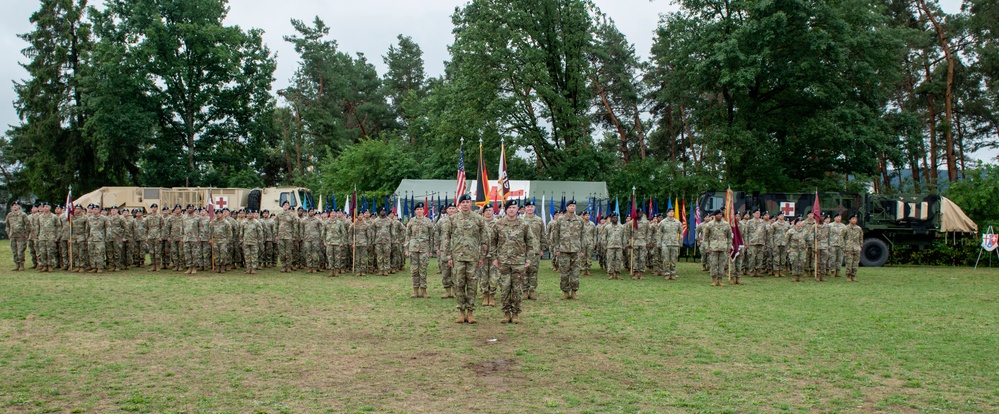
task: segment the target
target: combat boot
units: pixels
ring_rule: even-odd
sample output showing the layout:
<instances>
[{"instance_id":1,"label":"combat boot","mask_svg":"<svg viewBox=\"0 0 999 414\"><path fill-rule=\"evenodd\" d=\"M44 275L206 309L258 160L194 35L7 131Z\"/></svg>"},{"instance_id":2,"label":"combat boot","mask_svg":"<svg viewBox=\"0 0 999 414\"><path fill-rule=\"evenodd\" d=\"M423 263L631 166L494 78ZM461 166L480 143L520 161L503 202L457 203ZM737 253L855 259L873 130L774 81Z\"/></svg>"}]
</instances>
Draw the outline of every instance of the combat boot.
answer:
<instances>
[{"instance_id":1,"label":"combat boot","mask_svg":"<svg viewBox=\"0 0 999 414\"><path fill-rule=\"evenodd\" d=\"M256 274L256 269L254 268L250 270L250 274Z\"/></svg>"},{"instance_id":2,"label":"combat boot","mask_svg":"<svg viewBox=\"0 0 999 414\"><path fill-rule=\"evenodd\" d=\"M458 319L457 318L456 323L465 323L466 321L466 313L463 309L458 311L460 312Z\"/></svg>"},{"instance_id":3,"label":"combat boot","mask_svg":"<svg viewBox=\"0 0 999 414\"><path fill-rule=\"evenodd\" d=\"M529 291L528 294L528 300L537 300L537 298L534 291Z\"/></svg>"},{"instance_id":4,"label":"combat boot","mask_svg":"<svg viewBox=\"0 0 999 414\"><path fill-rule=\"evenodd\" d=\"M712 278L712 282L710 286L714 287L717 286L718 286L718 282L717 278L713 277Z\"/></svg>"},{"instance_id":5,"label":"combat boot","mask_svg":"<svg viewBox=\"0 0 999 414\"><path fill-rule=\"evenodd\" d=\"M474 317L473 312L473 310L467 310L466 313L466 322L470 324L476 324L477 322Z\"/></svg>"},{"instance_id":6,"label":"combat boot","mask_svg":"<svg viewBox=\"0 0 999 414\"><path fill-rule=\"evenodd\" d=\"M95 273L103 273L103 270L98 268L99 269L95 269Z\"/></svg>"},{"instance_id":7,"label":"combat boot","mask_svg":"<svg viewBox=\"0 0 999 414\"><path fill-rule=\"evenodd\" d=\"M608 276L608 280L612 280L614 279L614 275L613 274L609 274Z\"/></svg>"},{"instance_id":8,"label":"combat boot","mask_svg":"<svg viewBox=\"0 0 999 414\"><path fill-rule=\"evenodd\" d=\"M19 271L21 266L20 264L16 263L15 265L15 269L12 269L12 271Z\"/></svg>"},{"instance_id":9,"label":"combat boot","mask_svg":"<svg viewBox=\"0 0 999 414\"><path fill-rule=\"evenodd\" d=\"M451 298L453 297L452 292L452 288L446 288L446 291L444 295L439 298L443 299Z\"/></svg>"},{"instance_id":10,"label":"combat boot","mask_svg":"<svg viewBox=\"0 0 999 414\"><path fill-rule=\"evenodd\" d=\"M739 277L737 277L736 276L734 285L743 285L743 283L741 282Z\"/></svg>"},{"instance_id":11,"label":"combat boot","mask_svg":"<svg viewBox=\"0 0 999 414\"><path fill-rule=\"evenodd\" d=\"M511 323L515 324L519 324L519 313L512 313L510 320Z\"/></svg>"},{"instance_id":12,"label":"combat boot","mask_svg":"<svg viewBox=\"0 0 999 414\"><path fill-rule=\"evenodd\" d=\"M563 296L562 296L561 300L566 300L570 298L570 293L568 292L564 292Z\"/></svg>"},{"instance_id":13,"label":"combat boot","mask_svg":"<svg viewBox=\"0 0 999 414\"><path fill-rule=\"evenodd\" d=\"M430 297L427 292L427 289L425 288L420 288L420 297L423 298L430 298Z\"/></svg>"},{"instance_id":14,"label":"combat boot","mask_svg":"<svg viewBox=\"0 0 999 414\"><path fill-rule=\"evenodd\" d=\"M491 294L489 295L490 305L491 307L495 307L496 305L496 296L495 294Z\"/></svg>"},{"instance_id":15,"label":"combat boot","mask_svg":"<svg viewBox=\"0 0 999 414\"><path fill-rule=\"evenodd\" d=\"M191 273L190 274L192 275L197 274L197 269L196 267L192 267L191 269Z\"/></svg>"},{"instance_id":16,"label":"combat boot","mask_svg":"<svg viewBox=\"0 0 999 414\"><path fill-rule=\"evenodd\" d=\"M420 296L419 288L415 287L413 288L413 292L410 296L410 298L419 298Z\"/></svg>"},{"instance_id":17,"label":"combat boot","mask_svg":"<svg viewBox=\"0 0 999 414\"><path fill-rule=\"evenodd\" d=\"M504 315L504 319L501 320L501 323L505 324L510 322L512 316L510 312L505 312Z\"/></svg>"},{"instance_id":18,"label":"combat boot","mask_svg":"<svg viewBox=\"0 0 999 414\"><path fill-rule=\"evenodd\" d=\"M575 290L572 290L570 294L570 298L574 300L578 300L578 298Z\"/></svg>"}]
</instances>

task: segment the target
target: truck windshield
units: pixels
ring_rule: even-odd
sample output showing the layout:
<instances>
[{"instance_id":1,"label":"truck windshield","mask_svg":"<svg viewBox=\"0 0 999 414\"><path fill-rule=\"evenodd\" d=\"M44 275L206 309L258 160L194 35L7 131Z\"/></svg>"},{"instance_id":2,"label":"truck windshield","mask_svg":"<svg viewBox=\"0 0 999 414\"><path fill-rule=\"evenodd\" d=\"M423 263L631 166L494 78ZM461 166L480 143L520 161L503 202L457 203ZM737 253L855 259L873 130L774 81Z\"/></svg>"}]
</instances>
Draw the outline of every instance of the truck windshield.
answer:
<instances>
[{"instance_id":1,"label":"truck windshield","mask_svg":"<svg viewBox=\"0 0 999 414\"><path fill-rule=\"evenodd\" d=\"M294 195L294 193L290 192L283 192L280 194L279 205L282 206L287 200L291 208L296 208L298 205L297 201Z\"/></svg>"}]
</instances>

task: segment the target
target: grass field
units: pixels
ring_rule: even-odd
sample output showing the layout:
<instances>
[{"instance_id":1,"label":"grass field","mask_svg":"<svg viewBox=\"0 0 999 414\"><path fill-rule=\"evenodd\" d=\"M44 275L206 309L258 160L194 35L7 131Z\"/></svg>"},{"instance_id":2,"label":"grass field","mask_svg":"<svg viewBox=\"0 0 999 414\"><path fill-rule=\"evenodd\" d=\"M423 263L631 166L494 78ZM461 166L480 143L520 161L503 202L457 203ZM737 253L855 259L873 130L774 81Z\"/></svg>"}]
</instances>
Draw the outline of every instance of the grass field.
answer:
<instances>
[{"instance_id":1,"label":"grass field","mask_svg":"<svg viewBox=\"0 0 999 414\"><path fill-rule=\"evenodd\" d=\"M408 273L384 277L327 277L266 271L254 276L134 272L97 275L13 272L8 246L0 246L0 412L270 412L691 412L983 412L999 410L999 301L999 271L958 268L861 268L858 284L843 281L791 283L786 279L746 279L746 286L713 288L697 264L682 264L678 280L608 281L599 270L581 280L580 301L559 301L558 277L544 261L539 301L527 301L520 326L501 325L499 308L478 308L478 325L454 324L454 300L443 300L435 263L431 263L431 299L412 299Z\"/></svg>"}]
</instances>

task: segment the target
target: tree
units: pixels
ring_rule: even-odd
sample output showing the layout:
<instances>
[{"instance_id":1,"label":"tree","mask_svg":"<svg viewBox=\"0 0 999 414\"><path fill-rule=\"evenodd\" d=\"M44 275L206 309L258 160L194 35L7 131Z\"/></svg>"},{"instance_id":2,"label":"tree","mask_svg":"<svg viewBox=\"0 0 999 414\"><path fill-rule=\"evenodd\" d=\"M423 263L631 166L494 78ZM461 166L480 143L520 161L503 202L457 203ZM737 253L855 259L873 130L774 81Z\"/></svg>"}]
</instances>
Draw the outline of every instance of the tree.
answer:
<instances>
[{"instance_id":1,"label":"tree","mask_svg":"<svg viewBox=\"0 0 999 414\"><path fill-rule=\"evenodd\" d=\"M399 34L397 38L399 42L398 47L394 45L390 46L387 54L382 58L388 69L383 80L383 86L385 90L385 94L391 101L391 108L398 121L405 127L408 123L409 117L405 111L406 101L419 100L426 97L426 77L424 68L423 53L418 44L413 41L411 37Z\"/></svg>"},{"instance_id":2,"label":"tree","mask_svg":"<svg viewBox=\"0 0 999 414\"><path fill-rule=\"evenodd\" d=\"M612 20L601 14L597 14L594 26L594 43L589 56L590 64L588 76L595 99L593 105L596 111L593 115L597 125L612 129L620 142L619 151L625 165L634 157L633 152L642 159L646 158L646 138L645 130L641 117L645 94L638 76L643 67L639 62L633 46L617 28ZM673 145L670 157L675 160L676 151Z\"/></svg>"},{"instance_id":3,"label":"tree","mask_svg":"<svg viewBox=\"0 0 999 414\"><path fill-rule=\"evenodd\" d=\"M419 175L419 164L412 154L404 148L405 144L398 136L386 139L366 139L342 152L336 157L328 157L322 168L322 193L346 194L352 192L355 186L360 194L381 198L393 193L401 180Z\"/></svg>"},{"instance_id":4,"label":"tree","mask_svg":"<svg viewBox=\"0 0 999 414\"><path fill-rule=\"evenodd\" d=\"M29 79L13 83L17 97L14 104L20 123L6 132L9 138L2 146L3 179L12 197L19 198L33 195L46 200L62 200L69 186L75 184L79 191L87 191L109 182L117 182L121 177L112 174L114 161L100 160L95 147L84 135L83 129L88 117L81 83L86 73L89 55L92 49L91 25L84 21L85 0L43 0L39 9L30 18L34 31L17 36L29 44L21 53L31 61L21 65L28 73Z\"/></svg>"},{"instance_id":5,"label":"tree","mask_svg":"<svg viewBox=\"0 0 999 414\"><path fill-rule=\"evenodd\" d=\"M273 101L269 93L275 64L273 57L262 41L262 30L256 29L244 30L237 26L223 25L228 9L226 0L108 0L104 10L91 9L97 33L104 45L100 60L105 72L115 72L107 65L120 65L122 74L131 74L132 78L126 80L130 90L151 100L149 106L155 120L145 136L135 137L144 143L142 169L144 183L164 185L224 185L224 177L239 170L250 161L246 149L254 123L263 122L270 115Z\"/></svg>"}]
</instances>

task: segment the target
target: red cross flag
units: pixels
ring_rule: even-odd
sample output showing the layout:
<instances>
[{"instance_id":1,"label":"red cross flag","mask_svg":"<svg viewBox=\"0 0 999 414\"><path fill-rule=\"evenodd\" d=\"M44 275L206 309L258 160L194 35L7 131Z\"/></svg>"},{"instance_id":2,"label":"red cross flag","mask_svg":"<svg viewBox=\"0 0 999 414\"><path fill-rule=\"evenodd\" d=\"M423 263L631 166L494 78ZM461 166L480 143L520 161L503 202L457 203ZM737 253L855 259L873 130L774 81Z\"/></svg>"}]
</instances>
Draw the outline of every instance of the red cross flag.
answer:
<instances>
[{"instance_id":1,"label":"red cross flag","mask_svg":"<svg viewBox=\"0 0 999 414\"><path fill-rule=\"evenodd\" d=\"M785 216L789 217L793 217L795 214L795 202L781 202L780 206L780 210Z\"/></svg>"}]
</instances>

